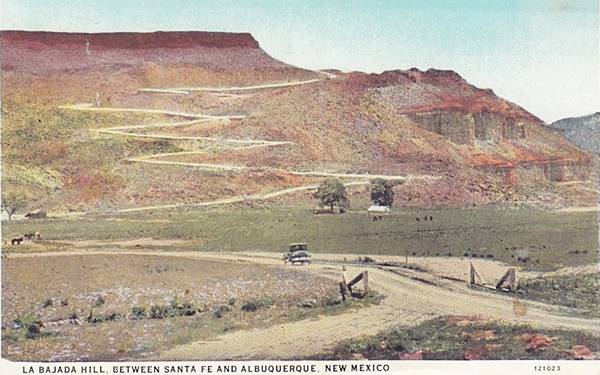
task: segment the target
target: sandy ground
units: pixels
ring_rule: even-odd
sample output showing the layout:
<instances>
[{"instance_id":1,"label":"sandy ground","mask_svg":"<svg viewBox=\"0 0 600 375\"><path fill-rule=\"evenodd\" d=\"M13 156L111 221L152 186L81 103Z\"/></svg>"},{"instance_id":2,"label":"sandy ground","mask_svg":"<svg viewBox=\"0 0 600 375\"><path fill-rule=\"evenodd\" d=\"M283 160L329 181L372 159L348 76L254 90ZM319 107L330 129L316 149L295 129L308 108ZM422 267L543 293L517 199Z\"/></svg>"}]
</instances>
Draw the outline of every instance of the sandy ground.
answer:
<instances>
[{"instance_id":1,"label":"sandy ground","mask_svg":"<svg viewBox=\"0 0 600 375\"><path fill-rule=\"evenodd\" d=\"M343 340L374 334L400 324L413 325L436 316L451 314L462 315L480 315L486 318L529 324L540 327L574 329L600 334L600 320L559 316L557 307L531 301L515 300L509 296L475 291L468 288L465 283L447 280L432 274L405 270L390 270L368 267L370 288L386 296L380 304L336 316L322 317L316 320L302 321L276 325L269 328L237 331L219 336L216 340L195 342L176 347L163 353L161 359L172 360L277 359L299 358L326 352ZM148 254L192 258L215 259L238 263L283 264L279 254L173 252L147 251L119 251L120 254ZM315 261L311 266L303 266L303 270L338 281L341 274L341 265L333 263L320 262ZM61 252L30 254L11 254L6 257L43 257L79 254L110 254L116 251L67 251ZM347 273L351 277L366 269L360 266L347 266ZM347 254L345 258L352 259L357 255ZM490 268L499 267L490 262Z\"/></svg>"},{"instance_id":2,"label":"sandy ground","mask_svg":"<svg viewBox=\"0 0 600 375\"><path fill-rule=\"evenodd\" d=\"M228 326L243 329L288 321L287 316L302 313L317 314L317 310L306 310L295 306L298 301L318 301L324 303L337 295L337 286L328 279L304 272L302 268L216 261L199 258L170 257L138 254L128 255L113 252L109 255L79 255L38 258L34 257L6 258L2 260L2 323L3 329L2 356L19 361L54 361L126 360L155 359L159 353L175 344L208 338L222 333ZM90 313L102 318L116 314L122 317L129 317L133 307L149 308L155 305L170 305L173 300L192 303L200 311L192 316L142 320L118 319L96 324L75 324L68 318L75 315L84 321ZM14 340L24 333L12 329L14 320L32 315L43 322L43 332L53 336L32 340ZM248 314L241 310L245 302L260 299L273 302L273 307ZM221 305L231 306L224 319L214 319L212 310ZM102 296L102 304L96 303Z\"/></svg>"}]
</instances>

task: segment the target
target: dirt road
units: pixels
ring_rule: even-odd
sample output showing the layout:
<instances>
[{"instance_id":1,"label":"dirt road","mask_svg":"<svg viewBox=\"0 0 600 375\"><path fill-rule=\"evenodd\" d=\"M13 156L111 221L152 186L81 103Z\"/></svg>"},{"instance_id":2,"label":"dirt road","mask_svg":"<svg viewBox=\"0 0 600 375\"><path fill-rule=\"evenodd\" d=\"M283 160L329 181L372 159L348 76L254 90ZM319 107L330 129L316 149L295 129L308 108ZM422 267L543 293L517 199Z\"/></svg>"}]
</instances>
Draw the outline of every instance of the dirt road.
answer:
<instances>
[{"instance_id":1,"label":"dirt road","mask_svg":"<svg viewBox=\"0 0 600 375\"><path fill-rule=\"evenodd\" d=\"M317 320L296 322L273 326L268 328L234 332L223 335L212 341L201 341L173 348L162 354L162 359L172 360L193 359L287 359L314 355L328 351L341 341L366 335L372 335L397 325L414 325L437 316L449 314L466 315L479 315L483 317L523 323L550 328L563 328L584 330L600 334L600 320L574 318L555 315L556 307L531 302L519 302L527 306L527 315L517 316L513 311L514 302L511 298L480 292L476 292L455 283L436 280L437 286L427 284L380 269L369 268L369 282L372 288L386 297L381 304L337 316L322 317ZM312 265L309 270L330 277L336 281L339 277L339 271L327 265ZM353 276L365 269L351 266L347 272Z\"/></svg>"},{"instance_id":2,"label":"dirt road","mask_svg":"<svg viewBox=\"0 0 600 375\"><path fill-rule=\"evenodd\" d=\"M202 114L198 114L158 109L138 108L107 107L97 107L93 106L89 103L80 103L82 104L65 105L57 107L61 109L80 111L103 112L125 112L138 113L155 114L195 119L211 119L215 120L226 119L242 119L246 117L242 115L222 116L218 116Z\"/></svg>"},{"instance_id":3,"label":"dirt road","mask_svg":"<svg viewBox=\"0 0 600 375\"><path fill-rule=\"evenodd\" d=\"M267 84L244 86L237 86L217 87L213 86L193 87L158 88L142 88L137 91L143 92L156 93L181 94L188 94L195 91L216 92L227 92L248 91L265 89L269 89L289 87L315 83L320 81L320 79L309 79L311 80L284 82ZM336 77L333 75L322 71L321 74L325 75L329 78Z\"/></svg>"},{"instance_id":4,"label":"dirt road","mask_svg":"<svg viewBox=\"0 0 600 375\"><path fill-rule=\"evenodd\" d=\"M170 209L184 207L205 207L219 205L239 203L243 202L265 200L301 191L314 190L318 188L318 185L304 185L302 186L288 188L268 193L259 193L251 195L243 195L211 201L194 203L181 203L162 205L140 207L118 210L117 212L121 213L145 211L163 209ZM345 183L345 186L350 186L365 185L369 182L363 181ZM207 169L213 166L211 165L207 165Z\"/></svg>"},{"instance_id":5,"label":"dirt road","mask_svg":"<svg viewBox=\"0 0 600 375\"><path fill-rule=\"evenodd\" d=\"M466 315L480 315L486 318L499 319L512 322L527 323L537 327L577 329L600 335L600 320L558 316L556 307L536 302L520 300L519 305L527 307L526 315L515 314L513 310L515 302L510 296L474 291L459 283L446 280L428 274L418 273L419 278L427 282L412 279L415 271L401 271L406 274L397 274L387 270L369 267L369 282L372 289L386 297L380 304L334 316L324 316L314 320L307 320L275 325L267 328L236 331L222 335L211 341L200 341L175 347L161 354L161 359L170 360L280 359L288 359L314 355L328 351L341 341L366 335L372 335L397 325L414 325L437 316L449 314ZM5 257L43 257L76 255L131 254L200 258L228 262L250 262L281 266L280 254L224 253L177 252L151 251L78 251L71 251L30 254L9 254ZM340 266L332 263L320 263L316 255L314 264L301 268L306 271L330 278L334 283L340 278ZM358 274L364 267L351 266L346 270L350 276Z\"/></svg>"},{"instance_id":6,"label":"dirt road","mask_svg":"<svg viewBox=\"0 0 600 375\"><path fill-rule=\"evenodd\" d=\"M126 112L158 114L181 117L191 119L188 121L140 125L130 125L113 127L95 130L100 134L116 136L172 140L207 141L220 142L241 145L239 148L284 146L292 145L294 142L283 140L273 140L259 139L255 140L207 137L183 136L135 132L135 130L157 128L179 127L202 123L237 120L245 118L245 116L215 116L156 109L104 107L96 107L88 103L61 106L62 109L82 111L119 112ZM247 196L236 196L207 202L189 203L178 203L123 209L116 212L130 212L187 207L201 207L269 199L300 191L317 189L316 185L306 185L295 187L291 187L270 193L260 193ZM246 166L210 163L200 163L166 160L160 160L160 158L205 153L204 149L196 151L186 151L145 155L126 159L127 162L199 168L209 170L220 170L230 172L236 172L254 169ZM368 180L378 178L390 180L403 181L411 179L432 179L436 177L424 175L417 176L347 173L343 173L323 171L300 171L288 169L282 169L287 173L300 176L345 178L359 180L347 183L347 186L367 184ZM144 88L139 90L154 93L162 92L176 94L200 90L205 91L235 91L277 88L302 85L319 82L319 78L310 80L287 82L241 87L201 87L153 89ZM335 75L325 72L319 72L328 79L334 79ZM74 218L83 215L83 213L68 214ZM56 216L66 216L58 214Z\"/></svg>"}]
</instances>

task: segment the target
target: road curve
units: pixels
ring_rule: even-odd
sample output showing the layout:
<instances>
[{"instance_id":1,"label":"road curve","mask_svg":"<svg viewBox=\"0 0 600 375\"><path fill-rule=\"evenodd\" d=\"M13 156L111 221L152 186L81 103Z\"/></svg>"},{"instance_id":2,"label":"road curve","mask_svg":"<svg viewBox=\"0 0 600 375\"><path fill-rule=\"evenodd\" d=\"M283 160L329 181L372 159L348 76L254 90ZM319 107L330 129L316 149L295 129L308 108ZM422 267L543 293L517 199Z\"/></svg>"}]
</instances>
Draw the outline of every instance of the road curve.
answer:
<instances>
[{"instance_id":1,"label":"road curve","mask_svg":"<svg viewBox=\"0 0 600 375\"><path fill-rule=\"evenodd\" d=\"M240 359L287 359L311 356L327 352L341 341L375 334L398 325L415 325L425 320L444 315L479 315L486 318L518 323L526 323L535 327L573 329L585 331L600 336L600 320L570 317L557 315L558 307L537 302L519 300L521 312L526 307L526 315L516 314L514 308L515 300L509 296L471 290L463 284L442 279L430 274L418 273L420 279L428 279L427 283L411 279L415 271L404 271L406 275L397 274L387 270L368 267L370 288L385 296L384 300L379 304L333 316L322 316L315 320L304 320L257 329L234 331L208 341L199 341L174 347L162 353L159 359L166 360L217 360ZM281 260L276 253L271 257L248 253L217 253L154 251L87 250L39 253L5 254L7 258L20 258L83 255L131 254L178 257L213 260L228 262L249 262L281 267ZM340 276L339 265L328 263L319 263L316 255L314 263L301 269L337 282ZM364 271L364 267L347 266L347 274L354 275Z\"/></svg>"},{"instance_id":2,"label":"road curve","mask_svg":"<svg viewBox=\"0 0 600 375\"><path fill-rule=\"evenodd\" d=\"M218 360L241 359L290 359L317 355L330 351L341 341L375 334L399 325L413 326L423 321L442 315L474 315L516 323L524 323L539 327L583 330L595 334L600 334L600 320L577 318L556 315L550 312L557 309L552 306L520 300L521 305L527 306L527 314L523 316L514 313L514 301L510 298L489 293L477 292L437 280L439 286L428 285L384 270L369 268L369 286L386 297L380 304L334 316L325 316L315 320L306 320L272 326L267 328L236 331L219 336L215 340L195 342L175 347L161 354L161 359L170 360ZM340 272L332 271L331 266L313 265L310 271L337 280ZM361 272L364 268L348 267L347 271L351 276Z\"/></svg>"}]
</instances>

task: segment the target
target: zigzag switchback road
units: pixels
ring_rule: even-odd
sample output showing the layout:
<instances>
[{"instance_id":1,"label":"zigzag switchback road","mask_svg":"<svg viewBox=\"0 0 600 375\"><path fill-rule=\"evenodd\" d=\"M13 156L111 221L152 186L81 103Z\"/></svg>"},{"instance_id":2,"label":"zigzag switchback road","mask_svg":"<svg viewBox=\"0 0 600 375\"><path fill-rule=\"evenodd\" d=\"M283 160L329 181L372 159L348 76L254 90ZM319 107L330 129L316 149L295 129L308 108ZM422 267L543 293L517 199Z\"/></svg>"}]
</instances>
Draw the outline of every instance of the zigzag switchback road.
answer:
<instances>
[{"instance_id":1,"label":"zigzag switchback road","mask_svg":"<svg viewBox=\"0 0 600 375\"><path fill-rule=\"evenodd\" d=\"M218 116L196 113L180 112L160 109L105 107L96 107L89 103L72 104L58 107L65 110L103 112L122 112L156 114L190 119L186 121L159 123L155 124L119 126L94 130L99 134L110 136L189 141L202 141L219 142L225 144L232 144L238 146L227 148L231 150L264 147L290 146L295 143L287 140L243 139L208 137L184 136L139 132L140 130L181 127L225 121L232 121L244 119L244 115L222 115ZM198 168L210 171L219 170L227 172L239 172L247 170L266 170L275 168L267 166L260 168L250 167L242 165L234 165L211 163L200 163L166 160L160 158L204 154L204 150L149 154L126 159L127 162L177 166L190 168ZM206 202L190 203L178 203L121 209L116 212L129 212L186 207L201 207L270 199L276 197L300 191L317 189L315 184L287 188L274 192L235 196ZM360 173L345 173L326 171L302 171L287 169L283 169L284 172L292 175L312 177L331 177L357 180L350 182L346 182L346 186L366 185L370 179L379 178L390 180L403 181L415 179L434 179L438 176L422 175L391 175ZM319 82L320 78L311 80L286 82L249 86L168 88L143 88L138 91L152 93L187 94L193 91L222 92L251 91L255 90L274 89L303 85ZM325 72L317 72L329 79L334 79L335 75ZM80 216L70 214L67 216Z\"/></svg>"}]
</instances>

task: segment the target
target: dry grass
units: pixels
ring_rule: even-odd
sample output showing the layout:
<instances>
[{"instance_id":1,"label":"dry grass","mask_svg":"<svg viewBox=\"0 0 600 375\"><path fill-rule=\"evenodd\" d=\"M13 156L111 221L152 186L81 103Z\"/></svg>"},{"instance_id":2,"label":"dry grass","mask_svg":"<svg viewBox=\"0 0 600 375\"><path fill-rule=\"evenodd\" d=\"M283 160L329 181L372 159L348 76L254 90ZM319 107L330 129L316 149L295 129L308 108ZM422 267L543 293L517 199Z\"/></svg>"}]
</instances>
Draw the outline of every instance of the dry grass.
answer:
<instances>
[{"instance_id":1,"label":"dry grass","mask_svg":"<svg viewBox=\"0 0 600 375\"><path fill-rule=\"evenodd\" d=\"M3 345L3 356L16 360L77 360L139 358L189 340L209 337L235 328L248 328L293 318L297 303L305 300L324 301L336 295L336 284L296 269L241 263L228 263L161 256L125 255L87 255L39 258L3 259L2 323L6 330ZM190 317L132 320L132 308L141 307L150 312L152 306L169 306L174 300L192 304L199 311ZM14 321L25 317L42 322L42 337L34 340L24 338L21 331L14 328ZM242 312L241 307L245 302L268 299L270 304L253 312ZM55 326L51 323L76 316L82 321L82 325L62 324ZM222 305L231 306L219 318L212 311ZM85 322L89 315L99 318L97 323Z\"/></svg>"}]
</instances>

